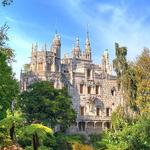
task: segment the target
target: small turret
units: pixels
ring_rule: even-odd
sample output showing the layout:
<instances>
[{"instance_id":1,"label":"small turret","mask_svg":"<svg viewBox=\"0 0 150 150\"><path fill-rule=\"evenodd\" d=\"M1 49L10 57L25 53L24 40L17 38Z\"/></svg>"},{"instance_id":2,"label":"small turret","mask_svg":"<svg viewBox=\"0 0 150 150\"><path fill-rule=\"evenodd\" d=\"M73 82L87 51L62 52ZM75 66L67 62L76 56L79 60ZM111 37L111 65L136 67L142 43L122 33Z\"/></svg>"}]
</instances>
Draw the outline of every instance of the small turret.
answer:
<instances>
[{"instance_id":1,"label":"small turret","mask_svg":"<svg viewBox=\"0 0 150 150\"><path fill-rule=\"evenodd\" d=\"M56 33L53 40L52 45L51 51L53 52L56 57L60 58L61 56L60 57L61 53L61 40L60 36Z\"/></svg>"},{"instance_id":2,"label":"small turret","mask_svg":"<svg viewBox=\"0 0 150 150\"><path fill-rule=\"evenodd\" d=\"M31 50L32 54L35 54L37 50L38 47L36 43L36 45L32 44Z\"/></svg>"},{"instance_id":3,"label":"small turret","mask_svg":"<svg viewBox=\"0 0 150 150\"><path fill-rule=\"evenodd\" d=\"M76 40L76 44L74 48L73 49L73 57L79 58L81 55L80 45L79 41L79 37L77 37Z\"/></svg>"},{"instance_id":4,"label":"small turret","mask_svg":"<svg viewBox=\"0 0 150 150\"><path fill-rule=\"evenodd\" d=\"M45 42L45 51L47 51L47 44Z\"/></svg>"},{"instance_id":5,"label":"small turret","mask_svg":"<svg viewBox=\"0 0 150 150\"><path fill-rule=\"evenodd\" d=\"M92 60L91 59L91 49L89 36L89 32L87 32L85 44L85 55L86 59Z\"/></svg>"},{"instance_id":6,"label":"small turret","mask_svg":"<svg viewBox=\"0 0 150 150\"><path fill-rule=\"evenodd\" d=\"M109 63L109 54L107 49L106 49L103 54L102 56L102 60L103 70L109 74L111 74L111 65Z\"/></svg>"}]
</instances>

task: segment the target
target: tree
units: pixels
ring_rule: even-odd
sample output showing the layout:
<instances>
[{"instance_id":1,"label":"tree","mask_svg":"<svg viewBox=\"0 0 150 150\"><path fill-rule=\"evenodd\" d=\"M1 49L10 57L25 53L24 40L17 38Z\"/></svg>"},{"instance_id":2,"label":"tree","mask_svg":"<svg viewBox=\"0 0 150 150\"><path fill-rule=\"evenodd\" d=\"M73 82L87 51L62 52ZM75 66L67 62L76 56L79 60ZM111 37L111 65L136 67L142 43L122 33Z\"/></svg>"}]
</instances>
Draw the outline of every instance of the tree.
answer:
<instances>
[{"instance_id":1,"label":"tree","mask_svg":"<svg viewBox=\"0 0 150 150\"><path fill-rule=\"evenodd\" d=\"M12 71L12 69L10 65L8 65L8 61L6 53L5 53L1 51L0 50L0 69L1 67L0 72L0 110L1 112L0 119L4 119L2 118L6 117L6 113L7 109L11 109L11 105L13 100L15 100L17 95L19 91L18 84L16 80ZM1 46L0 49L1 50Z\"/></svg>"},{"instance_id":2,"label":"tree","mask_svg":"<svg viewBox=\"0 0 150 150\"><path fill-rule=\"evenodd\" d=\"M127 70L128 65L126 59L127 52L127 48L125 47L119 47L119 44L117 43L115 43L116 57L113 61L113 66L117 75L118 90L119 89L124 90L123 88L124 86L123 77Z\"/></svg>"},{"instance_id":3,"label":"tree","mask_svg":"<svg viewBox=\"0 0 150 150\"><path fill-rule=\"evenodd\" d=\"M144 50L141 55L137 58L137 60L135 64L136 64L136 71L137 87L137 96L136 103L138 107L141 114L146 114L150 116L150 50L148 49L144 49Z\"/></svg>"},{"instance_id":4,"label":"tree","mask_svg":"<svg viewBox=\"0 0 150 150\"><path fill-rule=\"evenodd\" d=\"M40 145L40 140L42 140L48 135L52 135L53 133L52 129L49 128L41 124L33 124L26 126L24 130L24 135L27 136L32 137L32 142L33 148L34 150L38 150L38 148Z\"/></svg>"},{"instance_id":5,"label":"tree","mask_svg":"<svg viewBox=\"0 0 150 150\"><path fill-rule=\"evenodd\" d=\"M3 6L9 5L14 1L12 0L0 0L3 2L1 2Z\"/></svg>"},{"instance_id":6,"label":"tree","mask_svg":"<svg viewBox=\"0 0 150 150\"><path fill-rule=\"evenodd\" d=\"M7 32L9 28L6 24L0 29L0 68L3 68L1 69L0 70L0 111L2 112L0 116L0 119L4 119L2 118L6 117L6 113L7 109L11 109L11 104L14 99L16 99L17 95L19 91L19 87L17 82L12 71L11 62L13 61L14 55L13 50L10 48L9 48L7 43L9 39L7 35Z\"/></svg>"},{"instance_id":7,"label":"tree","mask_svg":"<svg viewBox=\"0 0 150 150\"><path fill-rule=\"evenodd\" d=\"M9 48L7 43L9 40L9 39L7 35L7 32L9 28L7 24L4 24L0 29L0 52L1 52L5 55L6 55L7 62L10 63L14 61L14 52L12 48L11 50L10 46Z\"/></svg>"},{"instance_id":8,"label":"tree","mask_svg":"<svg viewBox=\"0 0 150 150\"><path fill-rule=\"evenodd\" d=\"M127 48L125 47L119 47L119 44L117 43L115 43L116 54L116 58L113 61L113 66L117 75L117 79L118 89L120 89L122 93L123 97L123 109L124 109L123 113L125 114L124 117L128 117L132 115L137 111L137 107L135 103L137 94L137 86L136 73L135 64L132 62L127 62L126 58L127 52Z\"/></svg>"},{"instance_id":9,"label":"tree","mask_svg":"<svg viewBox=\"0 0 150 150\"><path fill-rule=\"evenodd\" d=\"M13 115L12 113L8 111L7 117L1 120L0 121L0 145L5 146L6 146L10 144L8 143L16 142L16 129L17 131L19 127L23 126L23 118L22 118L20 113L16 111L15 111ZM5 144L6 142L6 145Z\"/></svg>"},{"instance_id":10,"label":"tree","mask_svg":"<svg viewBox=\"0 0 150 150\"><path fill-rule=\"evenodd\" d=\"M23 92L20 97L19 104L20 107L26 118L29 123L37 122L41 122L45 124L46 125L50 125L48 126L53 127L56 125L61 125L65 130L71 124L74 122L76 115L75 116L75 112L72 108L72 105L70 97L66 89L54 89L54 88L50 82L46 81L42 81L34 83L28 87L28 90Z\"/></svg>"}]
</instances>

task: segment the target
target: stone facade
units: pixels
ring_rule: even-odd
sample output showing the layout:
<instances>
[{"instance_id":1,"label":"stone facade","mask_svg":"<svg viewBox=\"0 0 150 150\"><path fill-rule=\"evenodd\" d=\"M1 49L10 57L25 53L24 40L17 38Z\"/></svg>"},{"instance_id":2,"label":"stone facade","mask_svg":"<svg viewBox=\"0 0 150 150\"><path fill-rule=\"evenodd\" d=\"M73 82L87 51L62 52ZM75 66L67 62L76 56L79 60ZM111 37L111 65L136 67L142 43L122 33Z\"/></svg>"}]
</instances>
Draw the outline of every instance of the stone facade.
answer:
<instances>
[{"instance_id":1,"label":"stone facade","mask_svg":"<svg viewBox=\"0 0 150 150\"><path fill-rule=\"evenodd\" d=\"M85 48L84 52L81 51L79 42L79 38L76 39L75 45L70 56L66 55L61 59L61 42L60 35L56 34L49 49L46 44L41 50L38 49L38 45L32 45L31 60L30 64L26 64L23 71L21 71L20 83L21 91L26 90L29 85L36 81L41 80L47 80L53 82L55 88L61 88L67 86L70 94L72 98L73 107L77 113L76 123L69 128L68 133L76 133L80 132L88 134L94 133L94 132L98 133L102 132L103 129L111 127L111 122L110 118L111 114L117 106L121 104L122 99L121 92L117 89L116 77L112 75L112 66L109 62L109 55L107 50L105 50L100 64L94 64L92 60L90 40L89 37L89 33L87 32L85 43Z\"/></svg>"}]
</instances>

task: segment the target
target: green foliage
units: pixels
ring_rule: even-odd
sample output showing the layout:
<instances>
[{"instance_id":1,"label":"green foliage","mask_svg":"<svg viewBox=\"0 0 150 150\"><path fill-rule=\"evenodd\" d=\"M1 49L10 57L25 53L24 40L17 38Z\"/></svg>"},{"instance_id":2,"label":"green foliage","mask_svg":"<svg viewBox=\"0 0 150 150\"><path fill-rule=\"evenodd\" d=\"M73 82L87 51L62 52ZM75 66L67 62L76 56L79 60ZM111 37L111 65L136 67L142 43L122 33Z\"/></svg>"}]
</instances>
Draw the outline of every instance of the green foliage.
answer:
<instances>
[{"instance_id":1,"label":"green foliage","mask_svg":"<svg viewBox=\"0 0 150 150\"><path fill-rule=\"evenodd\" d=\"M10 27L6 24L4 24L0 29L0 52L2 52L5 56L7 60L7 62L11 62L14 61L14 53L13 49L12 49L8 47L8 43L6 43L10 40L9 39L7 35L7 32L9 28Z\"/></svg>"},{"instance_id":2,"label":"green foliage","mask_svg":"<svg viewBox=\"0 0 150 150\"><path fill-rule=\"evenodd\" d=\"M1 120L0 121L0 146L7 146L11 144L12 143L12 139L10 138L14 137L14 141L13 142L16 140L16 136L19 134L17 133L19 128L23 125L23 118L19 115L21 114L17 112L13 112L15 113L13 114L9 112L8 114L7 112L7 117ZM14 130L11 130L12 129Z\"/></svg>"},{"instance_id":3,"label":"green foliage","mask_svg":"<svg viewBox=\"0 0 150 150\"><path fill-rule=\"evenodd\" d=\"M126 119L128 118L125 118L124 111L123 107L119 106L116 110L116 111L112 113L111 120L113 129L116 130L121 130L130 122Z\"/></svg>"},{"instance_id":4,"label":"green foliage","mask_svg":"<svg viewBox=\"0 0 150 150\"><path fill-rule=\"evenodd\" d=\"M129 65L128 63L128 68L125 75L124 80L124 88L126 92L125 97L127 100L128 104L130 107L131 108L135 111L137 111L137 108L135 102L137 95L137 85L136 74L135 65L131 63Z\"/></svg>"},{"instance_id":5,"label":"green foliage","mask_svg":"<svg viewBox=\"0 0 150 150\"><path fill-rule=\"evenodd\" d=\"M85 148L89 147L85 144L86 140L86 139L84 135L77 134L71 135L65 135L64 133L58 132L54 134L55 140L55 141L51 147L53 150L77 150L73 147L76 145L76 147L79 146L83 148L83 147Z\"/></svg>"},{"instance_id":6,"label":"green foliage","mask_svg":"<svg viewBox=\"0 0 150 150\"><path fill-rule=\"evenodd\" d=\"M12 49L6 47L6 41L8 40L7 33L6 33L8 29L7 25L4 25L0 30L0 69L1 67L0 72L0 112L1 112L0 116L0 120L6 117L6 111L11 108L11 104L14 99L16 99L17 95L19 91L19 87L17 82L14 77L14 75L12 71L12 69L8 62L12 61L13 53Z\"/></svg>"},{"instance_id":7,"label":"green foliage","mask_svg":"<svg viewBox=\"0 0 150 150\"><path fill-rule=\"evenodd\" d=\"M0 51L0 68L3 68L1 69L0 70L0 80L1 78L0 83L0 110L1 112L0 119L4 119L2 118L6 117L6 112L9 107L10 110L12 101L13 100L16 98L18 91L18 84L14 78L14 75L13 75L11 67L8 65L6 61L7 61L6 56L2 53Z\"/></svg>"},{"instance_id":8,"label":"green foliage","mask_svg":"<svg viewBox=\"0 0 150 150\"><path fill-rule=\"evenodd\" d=\"M137 95L136 104L139 109L139 110L142 116L143 114L145 115L149 115L150 113L150 50L148 49L144 49L144 51L142 53L137 59L135 68L136 68L136 72L137 86Z\"/></svg>"},{"instance_id":9,"label":"green foliage","mask_svg":"<svg viewBox=\"0 0 150 150\"><path fill-rule=\"evenodd\" d=\"M94 146L95 150L149 150L150 148L150 94L149 96L150 90L150 53L148 49L145 49L143 52L137 59L134 63L126 64L126 58L121 58L126 56L126 52L125 48L119 48L119 44L116 44L116 58L114 61L114 66L117 74L118 82L121 86L122 87L122 91L124 91L123 97L126 105L120 106L117 108L115 112L113 112L111 119L113 128L109 131L107 131L102 135L102 139L92 141L92 145ZM126 113L125 108L126 106L126 109L128 113ZM123 70L124 72L125 73L121 74ZM122 63L121 61L123 59Z\"/></svg>"},{"instance_id":10,"label":"green foliage","mask_svg":"<svg viewBox=\"0 0 150 150\"><path fill-rule=\"evenodd\" d=\"M27 149L28 149L32 148L30 147L31 142L30 141L29 143L29 138L32 143L32 145L34 150L36 150L40 148L40 146L43 146L43 142L45 138L46 140L47 136L52 136L53 134L53 133L52 129L49 128L41 124L32 124L30 125L29 125L23 128L22 131L24 132L20 133L23 135L20 137L29 137L24 139L26 140L25 141L23 140L18 141L23 145L21 146L23 146ZM43 148L46 149L46 147Z\"/></svg>"},{"instance_id":11,"label":"green foliage","mask_svg":"<svg viewBox=\"0 0 150 150\"><path fill-rule=\"evenodd\" d=\"M95 147L94 145L95 150L149 150L150 148L150 120L141 119L141 120L134 124L130 125L126 124L122 130L114 131L107 131L103 134L103 138L100 140L94 142Z\"/></svg>"},{"instance_id":12,"label":"green foliage","mask_svg":"<svg viewBox=\"0 0 150 150\"><path fill-rule=\"evenodd\" d=\"M113 66L115 71L117 75L117 81L119 90L121 88L123 88L123 76L126 72L128 65L126 59L127 52L127 48L125 47L119 47L119 44L117 43L115 43L116 57L113 61Z\"/></svg>"},{"instance_id":13,"label":"green foliage","mask_svg":"<svg viewBox=\"0 0 150 150\"><path fill-rule=\"evenodd\" d=\"M26 126L24 130L24 134L28 136L32 136L33 134L37 133L39 138L43 138L41 139L46 138L44 137L48 134L52 135L50 134L54 134L53 133L52 129L48 128L49 127L44 126L41 124L32 124L27 126Z\"/></svg>"},{"instance_id":14,"label":"green foliage","mask_svg":"<svg viewBox=\"0 0 150 150\"><path fill-rule=\"evenodd\" d=\"M74 110L72 109L72 105L70 97L66 89L60 89L62 90L57 89L53 89L55 88L47 81L42 81L33 84L29 87L27 91L23 92L20 99L19 104L29 123L30 122L35 122L37 121L42 122L46 125L53 127L58 124L61 125L62 129L64 130L69 127L69 125L73 122L74 122L76 116Z\"/></svg>"},{"instance_id":15,"label":"green foliage","mask_svg":"<svg viewBox=\"0 0 150 150\"><path fill-rule=\"evenodd\" d=\"M0 0L3 2L1 2L3 6L5 6L9 5L14 1L12 0Z\"/></svg>"},{"instance_id":16,"label":"green foliage","mask_svg":"<svg viewBox=\"0 0 150 150\"><path fill-rule=\"evenodd\" d=\"M99 148L100 146L98 141L101 141L102 140L102 136L104 135L101 134L91 134L90 137L90 143L94 148L95 149Z\"/></svg>"},{"instance_id":17,"label":"green foliage","mask_svg":"<svg viewBox=\"0 0 150 150\"><path fill-rule=\"evenodd\" d=\"M52 145L53 150L72 150L72 146L71 145L68 141L68 137L66 137L66 135L60 132L59 133L55 133L54 135L55 137L55 142L53 146Z\"/></svg>"}]
</instances>

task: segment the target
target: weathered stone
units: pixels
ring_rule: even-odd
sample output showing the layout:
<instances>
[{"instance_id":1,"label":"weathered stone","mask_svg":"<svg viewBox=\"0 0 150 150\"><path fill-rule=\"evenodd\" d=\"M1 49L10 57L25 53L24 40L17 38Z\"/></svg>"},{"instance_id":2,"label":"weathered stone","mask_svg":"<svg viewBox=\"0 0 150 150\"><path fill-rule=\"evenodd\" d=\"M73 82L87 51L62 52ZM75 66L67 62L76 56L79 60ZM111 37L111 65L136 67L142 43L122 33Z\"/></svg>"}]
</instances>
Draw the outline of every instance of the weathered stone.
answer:
<instances>
[{"instance_id":1,"label":"weathered stone","mask_svg":"<svg viewBox=\"0 0 150 150\"><path fill-rule=\"evenodd\" d=\"M39 51L36 46L32 46L31 61L29 65L29 69L21 72L20 85L22 91L26 90L29 85L36 81L41 80L47 80L53 82L55 88L62 88L63 86L67 86L70 94L72 98L73 107L77 113L77 117L76 124L71 126L67 133L74 133L83 132L87 134L94 132L101 132L103 129L111 127L111 122L110 118L111 114L119 104L121 104L122 97L121 95L121 91L118 91L116 80L116 77L112 75L112 66L109 62L109 55L107 50L105 50L102 59L102 63L98 64L94 64L92 60L90 42L88 33L87 36L85 46L85 50L82 55L79 43L79 38L77 38L76 45L73 49L72 55L65 55L62 59L60 58L61 48L61 42L60 35L56 34L52 43L50 51L45 48L45 50Z\"/></svg>"}]
</instances>

